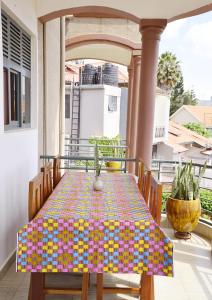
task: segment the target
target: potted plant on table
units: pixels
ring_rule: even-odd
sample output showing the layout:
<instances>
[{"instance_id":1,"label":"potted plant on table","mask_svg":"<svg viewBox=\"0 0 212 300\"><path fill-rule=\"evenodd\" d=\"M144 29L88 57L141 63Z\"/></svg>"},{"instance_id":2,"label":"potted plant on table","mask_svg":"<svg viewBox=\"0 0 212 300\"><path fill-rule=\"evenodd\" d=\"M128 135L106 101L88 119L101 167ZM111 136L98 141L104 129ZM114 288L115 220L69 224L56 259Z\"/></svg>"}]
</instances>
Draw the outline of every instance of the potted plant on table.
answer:
<instances>
[{"instance_id":1,"label":"potted plant on table","mask_svg":"<svg viewBox=\"0 0 212 300\"><path fill-rule=\"evenodd\" d=\"M98 145L96 143L95 148L95 180L93 184L93 186L94 190L98 191L102 191L103 189L103 183L101 179L100 180L100 176L102 164L100 164L99 159Z\"/></svg>"},{"instance_id":2,"label":"potted plant on table","mask_svg":"<svg viewBox=\"0 0 212 300\"><path fill-rule=\"evenodd\" d=\"M199 177L195 176L194 169L191 162L184 165L180 165L177 167L174 179L172 186L172 192L171 197L168 198L166 204L166 211L168 220L172 226L175 231L175 237L183 239L188 239L191 237L191 233L197 225L201 212L200 195L200 182L205 171L206 167L206 163L200 170Z\"/></svg>"}]
</instances>

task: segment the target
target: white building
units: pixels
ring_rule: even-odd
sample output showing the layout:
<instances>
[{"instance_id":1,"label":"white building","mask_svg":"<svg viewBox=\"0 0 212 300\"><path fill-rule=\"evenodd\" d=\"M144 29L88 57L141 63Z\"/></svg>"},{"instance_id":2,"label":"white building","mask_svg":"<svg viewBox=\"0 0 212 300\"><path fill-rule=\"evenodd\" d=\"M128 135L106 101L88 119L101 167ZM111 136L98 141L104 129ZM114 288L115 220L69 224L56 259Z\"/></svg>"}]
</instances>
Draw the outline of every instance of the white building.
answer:
<instances>
[{"instance_id":1,"label":"white building","mask_svg":"<svg viewBox=\"0 0 212 300\"><path fill-rule=\"evenodd\" d=\"M72 121L73 88L66 87L66 134L71 134L73 125L76 131L79 125L80 138L87 139L93 136L106 136L110 138L117 136L121 132L119 131L120 123L120 106L121 88L115 86L103 85L80 85L80 119L78 124L77 120L73 124Z\"/></svg>"}]
</instances>

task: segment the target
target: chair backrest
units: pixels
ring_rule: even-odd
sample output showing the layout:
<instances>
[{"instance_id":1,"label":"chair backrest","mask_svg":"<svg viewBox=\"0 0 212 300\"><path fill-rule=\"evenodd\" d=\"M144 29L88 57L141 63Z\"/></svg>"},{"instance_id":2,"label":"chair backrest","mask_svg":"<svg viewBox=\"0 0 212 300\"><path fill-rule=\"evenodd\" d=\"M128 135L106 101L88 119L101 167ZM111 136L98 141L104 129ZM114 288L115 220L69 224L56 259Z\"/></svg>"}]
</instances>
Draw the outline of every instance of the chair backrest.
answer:
<instances>
[{"instance_id":1,"label":"chair backrest","mask_svg":"<svg viewBox=\"0 0 212 300\"><path fill-rule=\"evenodd\" d=\"M151 171L147 169L142 161L139 161L138 170L138 187L146 202L148 205L148 201L150 189L150 183Z\"/></svg>"},{"instance_id":2,"label":"chair backrest","mask_svg":"<svg viewBox=\"0 0 212 300\"><path fill-rule=\"evenodd\" d=\"M29 182L29 190L28 209L28 216L30 222L36 215L39 210L40 210L44 203L43 186L43 173L41 172L34 178Z\"/></svg>"},{"instance_id":3,"label":"chair backrest","mask_svg":"<svg viewBox=\"0 0 212 300\"><path fill-rule=\"evenodd\" d=\"M49 197L53 190L52 175L52 164L51 162L41 168L41 172L43 172L43 189L44 197L44 201L46 201L48 197Z\"/></svg>"},{"instance_id":4,"label":"chair backrest","mask_svg":"<svg viewBox=\"0 0 212 300\"><path fill-rule=\"evenodd\" d=\"M150 212L152 215L152 216L156 222L156 223L160 225L161 215L162 197L162 184L160 183L151 175L150 182L150 190L148 206L149 205Z\"/></svg>"},{"instance_id":5,"label":"chair backrest","mask_svg":"<svg viewBox=\"0 0 212 300\"><path fill-rule=\"evenodd\" d=\"M60 168L61 162L59 158L54 158L53 167L53 187L55 188L57 184L58 184L61 179L61 172Z\"/></svg>"}]
</instances>

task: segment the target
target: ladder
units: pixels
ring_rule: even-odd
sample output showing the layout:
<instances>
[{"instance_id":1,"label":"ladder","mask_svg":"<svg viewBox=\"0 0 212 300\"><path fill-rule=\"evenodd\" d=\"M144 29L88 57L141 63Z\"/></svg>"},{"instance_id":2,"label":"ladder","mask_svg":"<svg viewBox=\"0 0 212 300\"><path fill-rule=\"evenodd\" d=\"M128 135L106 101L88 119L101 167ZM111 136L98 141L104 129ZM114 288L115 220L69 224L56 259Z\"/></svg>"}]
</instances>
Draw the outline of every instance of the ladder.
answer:
<instances>
[{"instance_id":1,"label":"ladder","mask_svg":"<svg viewBox=\"0 0 212 300\"><path fill-rule=\"evenodd\" d=\"M78 86L74 86L72 92L72 111L71 130L71 144L78 144L79 142L78 140L80 136L80 87ZM72 147L71 148L71 152L76 152L79 150L78 147L74 146Z\"/></svg>"}]
</instances>

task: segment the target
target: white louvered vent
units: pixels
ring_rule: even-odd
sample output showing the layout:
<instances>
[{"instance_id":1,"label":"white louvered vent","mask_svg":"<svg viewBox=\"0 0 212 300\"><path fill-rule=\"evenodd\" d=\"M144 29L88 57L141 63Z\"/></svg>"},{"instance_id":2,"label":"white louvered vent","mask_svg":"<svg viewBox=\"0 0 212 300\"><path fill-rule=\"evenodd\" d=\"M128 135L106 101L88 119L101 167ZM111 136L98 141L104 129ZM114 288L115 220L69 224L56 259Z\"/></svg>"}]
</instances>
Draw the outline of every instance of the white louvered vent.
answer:
<instances>
[{"instance_id":1,"label":"white louvered vent","mask_svg":"<svg viewBox=\"0 0 212 300\"><path fill-rule=\"evenodd\" d=\"M2 32L3 48L3 56L7 58L9 57L9 44L8 29L8 25L7 23L8 21L6 16L2 14Z\"/></svg>"},{"instance_id":2,"label":"white louvered vent","mask_svg":"<svg viewBox=\"0 0 212 300\"><path fill-rule=\"evenodd\" d=\"M23 67L24 67L29 70L31 69L31 41L30 37L29 37L23 33L22 36L22 61Z\"/></svg>"},{"instance_id":3,"label":"white louvered vent","mask_svg":"<svg viewBox=\"0 0 212 300\"><path fill-rule=\"evenodd\" d=\"M12 22L10 20L10 58L11 60L19 65L21 65L21 32L19 28Z\"/></svg>"},{"instance_id":4,"label":"white louvered vent","mask_svg":"<svg viewBox=\"0 0 212 300\"><path fill-rule=\"evenodd\" d=\"M25 33L22 29L3 12L1 15L2 15L2 28L3 50L3 56L14 63L28 70L31 70L31 37Z\"/></svg>"}]
</instances>

